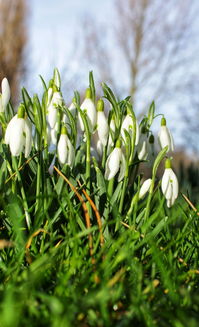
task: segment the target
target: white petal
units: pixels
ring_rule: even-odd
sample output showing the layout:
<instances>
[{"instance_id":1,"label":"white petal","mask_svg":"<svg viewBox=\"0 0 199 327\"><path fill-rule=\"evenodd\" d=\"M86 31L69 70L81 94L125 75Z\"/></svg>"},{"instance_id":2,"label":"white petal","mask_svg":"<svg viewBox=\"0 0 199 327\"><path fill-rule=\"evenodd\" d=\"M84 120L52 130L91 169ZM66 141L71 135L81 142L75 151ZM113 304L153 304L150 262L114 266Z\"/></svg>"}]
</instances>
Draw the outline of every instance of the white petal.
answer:
<instances>
[{"instance_id":1,"label":"white petal","mask_svg":"<svg viewBox=\"0 0 199 327\"><path fill-rule=\"evenodd\" d=\"M48 109L48 114L47 119L49 124L51 128L55 128L54 127L57 121L58 111L57 113L57 108L55 108L55 107L52 103L52 101L48 108L47 111Z\"/></svg>"},{"instance_id":2,"label":"white petal","mask_svg":"<svg viewBox=\"0 0 199 327\"><path fill-rule=\"evenodd\" d=\"M172 197L175 199L178 197L179 187L177 178L174 172L173 171L172 169L170 176L170 180L172 181L173 187L173 192Z\"/></svg>"},{"instance_id":3,"label":"white petal","mask_svg":"<svg viewBox=\"0 0 199 327\"><path fill-rule=\"evenodd\" d=\"M139 194L139 199L142 199L144 196L149 190L151 185L152 179L150 178L146 180L145 180L140 189Z\"/></svg>"},{"instance_id":4,"label":"white petal","mask_svg":"<svg viewBox=\"0 0 199 327\"><path fill-rule=\"evenodd\" d=\"M50 143L52 143L52 145L56 145L57 143L58 126L58 125L57 121L54 127L55 128L50 129Z\"/></svg>"},{"instance_id":5,"label":"white petal","mask_svg":"<svg viewBox=\"0 0 199 327\"><path fill-rule=\"evenodd\" d=\"M172 150L173 144L171 137L171 135L167 127L168 126L161 126L160 131L158 135L158 138L159 144L161 148L162 149L167 146L168 146L168 151Z\"/></svg>"},{"instance_id":6,"label":"white petal","mask_svg":"<svg viewBox=\"0 0 199 327\"><path fill-rule=\"evenodd\" d=\"M32 126L31 122L27 119L26 118L24 127L25 137L25 157L26 159L29 155L31 151L32 143Z\"/></svg>"},{"instance_id":7,"label":"white petal","mask_svg":"<svg viewBox=\"0 0 199 327\"><path fill-rule=\"evenodd\" d=\"M147 152L148 148L148 144L146 139L139 145L138 150L138 156L139 160L146 160L146 159L148 155L148 150Z\"/></svg>"},{"instance_id":8,"label":"white petal","mask_svg":"<svg viewBox=\"0 0 199 327\"><path fill-rule=\"evenodd\" d=\"M124 155L121 151L121 157L120 168L120 172L118 178L118 182L119 182L124 178L126 167L126 160Z\"/></svg>"},{"instance_id":9,"label":"white petal","mask_svg":"<svg viewBox=\"0 0 199 327\"><path fill-rule=\"evenodd\" d=\"M124 133L125 129L128 133L130 133L129 128L129 126L133 126L133 122L131 117L128 115L127 115L123 121L122 123L121 130L121 135L124 140L125 140L125 131Z\"/></svg>"},{"instance_id":10,"label":"white petal","mask_svg":"<svg viewBox=\"0 0 199 327\"><path fill-rule=\"evenodd\" d=\"M63 103L63 98L60 92L55 92L53 95L52 100L52 104L55 106L61 106Z\"/></svg>"},{"instance_id":11,"label":"white petal","mask_svg":"<svg viewBox=\"0 0 199 327\"><path fill-rule=\"evenodd\" d=\"M2 102L2 96L0 92L0 112L4 112L4 108Z\"/></svg>"},{"instance_id":12,"label":"white petal","mask_svg":"<svg viewBox=\"0 0 199 327\"><path fill-rule=\"evenodd\" d=\"M67 161L66 163L71 167L73 166L75 158L75 151L73 146L70 140L69 141L69 137L67 142L68 154Z\"/></svg>"},{"instance_id":13,"label":"white petal","mask_svg":"<svg viewBox=\"0 0 199 327\"><path fill-rule=\"evenodd\" d=\"M10 132L10 136L9 140L10 150L13 156L18 156L23 150L25 143L24 129L25 123L24 124L25 120L22 118L17 118L15 124Z\"/></svg>"},{"instance_id":14,"label":"white petal","mask_svg":"<svg viewBox=\"0 0 199 327\"><path fill-rule=\"evenodd\" d=\"M92 152L92 156L97 157L99 160L99 156L101 157L103 153L103 147L104 149L103 145L99 139L99 136L97 131L92 135L91 142Z\"/></svg>"},{"instance_id":15,"label":"white petal","mask_svg":"<svg viewBox=\"0 0 199 327\"><path fill-rule=\"evenodd\" d=\"M2 91L2 104L4 108L6 107L10 99L11 91L10 93L10 88L7 78L4 78L2 81L1 85Z\"/></svg>"},{"instance_id":16,"label":"white petal","mask_svg":"<svg viewBox=\"0 0 199 327\"><path fill-rule=\"evenodd\" d=\"M96 125L97 121L97 114L95 106L92 100L88 98L86 98L83 102L80 108L83 112L85 110L87 114L88 120L89 128L91 132L93 131ZM81 129L83 130L84 130L84 126L81 125L84 123L81 123L81 118L80 116L80 121ZM82 128L83 126L83 129Z\"/></svg>"},{"instance_id":17,"label":"white petal","mask_svg":"<svg viewBox=\"0 0 199 327\"><path fill-rule=\"evenodd\" d=\"M161 185L162 191L164 195L165 195L167 191L169 186L169 182L170 178L171 168L166 168L163 175Z\"/></svg>"},{"instance_id":18,"label":"white petal","mask_svg":"<svg viewBox=\"0 0 199 327\"><path fill-rule=\"evenodd\" d=\"M162 185L162 191L166 199L169 200L176 199L176 198L178 194L178 184L177 179L172 169L170 168L166 168L164 173L163 175L162 182L161 187Z\"/></svg>"},{"instance_id":19,"label":"white petal","mask_svg":"<svg viewBox=\"0 0 199 327\"><path fill-rule=\"evenodd\" d=\"M110 128L113 133L115 132L116 127L115 126L115 122L113 118L112 118L110 122Z\"/></svg>"},{"instance_id":20,"label":"white petal","mask_svg":"<svg viewBox=\"0 0 199 327\"><path fill-rule=\"evenodd\" d=\"M113 178L117 173L119 169L120 165L121 155L121 149L119 148L115 148L111 153L108 158L106 163L105 172L105 179L109 180Z\"/></svg>"},{"instance_id":21,"label":"white petal","mask_svg":"<svg viewBox=\"0 0 199 327\"><path fill-rule=\"evenodd\" d=\"M105 112L98 112L97 115L97 130L99 138L99 139L104 146L106 146L108 137L109 129L107 119L104 113Z\"/></svg>"},{"instance_id":22,"label":"white petal","mask_svg":"<svg viewBox=\"0 0 199 327\"><path fill-rule=\"evenodd\" d=\"M169 209L172 205L172 201L173 200L169 199L167 201L167 206Z\"/></svg>"},{"instance_id":23,"label":"white petal","mask_svg":"<svg viewBox=\"0 0 199 327\"><path fill-rule=\"evenodd\" d=\"M5 144L9 144L10 138L10 133L13 129L13 127L14 127L17 120L17 113L10 121L7 126L5 134Z\"/></svg>"},{"instance_id":24,"label":"white petal","mask_svg":"<svg viewBox=\"0 0 199 327\"><path fill-rule=\"evenodd\" d=\"M76 107L74 103L72 102L70 106L68 108L71 113L73 116L74 117L76 113Z\"/></svg>"},{"instance_id":25,"label":"white petal","mask_svg":"<svg viewBox=\"0 0 199 327\"><path fill-rule=\"evenodd\" d=\"M131 115L128 114L125 118L122 124L121 130L121 134L124 140L125 140L125 134L124 130L125 130L130 134L131 138L134 132L133 125L133 120L131 116ZM135 145L138 145L139 139L139 133L140 135L139 129L139 125L136 119L136 134Z\"/></svg>"},{"instance_id":26,"label":"white petal","mask_svg":"<svg viewBox=\"0 0 199 327\"><path fill-rule=\"evenodd\" d=\"M66 134L61 134L57 147L57 151L58 157L59 162L63 165L66 163L68 154L67 145L68 138Z\"/></svg>"}]
</instances>

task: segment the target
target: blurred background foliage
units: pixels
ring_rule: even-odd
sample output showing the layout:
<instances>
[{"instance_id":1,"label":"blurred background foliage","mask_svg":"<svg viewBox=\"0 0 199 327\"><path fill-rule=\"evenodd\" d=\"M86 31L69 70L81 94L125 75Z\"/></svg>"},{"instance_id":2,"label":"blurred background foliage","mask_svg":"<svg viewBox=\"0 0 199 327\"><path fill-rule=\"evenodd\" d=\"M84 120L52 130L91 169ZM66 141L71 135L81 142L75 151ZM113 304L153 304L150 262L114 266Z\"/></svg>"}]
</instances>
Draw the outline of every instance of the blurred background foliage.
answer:
<instances>
[{"instance_id":1,"label":"blurred background foliage","mask_svg":"<svg viewBox=\"0 0 199 327\"><path fill-rule=\"evenodd\" d=\"M9 0L0 0L0 80L7 76L11 87L12 97L12 101L16 101L19 96L19 88L20 82L23 77L25 73L27 63L24 57L26 43L28 38L26 24L27 13L27 9L26 0L15 0L17 1Z\"/></svg>"}]
</instances>

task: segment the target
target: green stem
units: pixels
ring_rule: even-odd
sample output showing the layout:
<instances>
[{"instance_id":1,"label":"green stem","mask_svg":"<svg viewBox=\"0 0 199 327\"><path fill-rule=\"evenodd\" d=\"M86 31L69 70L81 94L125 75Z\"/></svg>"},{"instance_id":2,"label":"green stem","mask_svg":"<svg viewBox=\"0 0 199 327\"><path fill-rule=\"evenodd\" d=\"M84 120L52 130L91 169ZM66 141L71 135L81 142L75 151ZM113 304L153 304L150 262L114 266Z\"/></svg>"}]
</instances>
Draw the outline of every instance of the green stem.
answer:
<instances>
[{"instance_id":1,"label":"green stem","mask_svg":"<svg viewBox=\"0 0 199 327\"><path fill-rule=\"evenodd\" d=\"M38 159L37 168L37 174L36 191L36 200L35 209L35 213L39 210L40 206L40 196L41 180L41 155L42 155L41 151L40 151Z\"/></svg>"},{"instance_id":2,"label":"green stem","mask_svg":"<svg viewBox=\"0 0 199 327\"><path fill-rule=\"evenodd\" d=\"M87 133L86 149L86 182L88 195L90 192L90 181L91 165L91 161L90 157L91 159L90 146L91 146L90 143L91 139L90 141L90 135L88 134Z\"/></svg>"},{"instance_id":3,"label":"green stem","mask_svg":"<svg viewBox=\"0 0 199 327\"><path fill-rule=\"evenodd\" d=\"M127 171L127 175L126 173L124 179L123 183L122 192L120 200L119 208L119 212L121 215L123 208L124 200L126 192L128 181L128 169Z\"/></svg>"},{"instance_id":4,"label":"green stem","mask_svg":"<svg viewBox=\"0 0 199 327\"><path fill-rule=\"evenodd\" d=\"M144 220L145 222L147 218L148 219L150 211L150 206L152 198L154 188L155 182L155 175L153 175L151 184L148 197L147 200L146 210L145 213Z\"/></svg>"},{"instance_id":5,"label":"green stem","mask_svg":"<svg viewBox=\"0 0 199 327\"><path fill-rule=\"evenodd\" d=\"M13 165L15 169L20 186L21 193L24 205L25 216L28 229L30 230L31 222L30 216L28 211L29 209L28 210L28 205L24 189L20 173L18 167L16 157L13 156L12 158L13 162Z\"/></svg>"},{"instance_id":6,"label":"green stem","mask_svg":"<svg viewBox=\"0 0 199 327\"><path fill-rule=\"evenodd\" d=\"M114 182L114 178L110 179L112 180L109 180L108 184L107 193L109 200L111 201L112 196L113 192Z\"/></svg>"}]
</instances>

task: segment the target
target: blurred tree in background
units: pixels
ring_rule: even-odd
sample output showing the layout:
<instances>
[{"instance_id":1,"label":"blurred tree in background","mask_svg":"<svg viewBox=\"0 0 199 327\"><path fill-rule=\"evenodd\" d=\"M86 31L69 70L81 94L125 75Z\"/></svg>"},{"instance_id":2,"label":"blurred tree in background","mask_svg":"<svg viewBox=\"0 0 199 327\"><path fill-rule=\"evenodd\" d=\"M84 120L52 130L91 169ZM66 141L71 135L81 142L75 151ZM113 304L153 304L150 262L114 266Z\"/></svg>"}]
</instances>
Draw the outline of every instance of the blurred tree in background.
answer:
<instances>
[{"instance_id":1,"label":"blurred tree in background","mask_svg":"<svg viewBox=\"0 0 199 327\"><path fill-rule=\"evenodd\" d=\"M98 21L87 14L83 19L83 24L81 42L82 48L80 52L81 57L90 68L95 68L95 75L100 82L105 81L115 90L121 94L132 95L134 101L139 100L140 108L145 111L145 106L155 99L164 104L171 99L177 102L178 108L180 103L188 103L192 95L189 86L194 84L195 78L195 66L198 59L196 48L197 44L194 42L195 34L195 25L198 7L198 2L194 0L180 0L176 1L172 0L163 1L159 0L113 0L113 10L110 14L110 19L106 22Z\"/></svg>"},{"instance_id":2,"label":"blurred tree in background","mask_svg":"<svg viewBox=\"0 0 199 327\"><path fill-rule=\"evenodd\" d=\"M27 11L26 4L26 0L0 0L0 81L5 77L7 77L9 81L11 88L12 99L16 101L19 90L19 83L22 77L25 72L24 49L26 44L27 39L25 23L26 15Z\"/></svg>"}]
</instances>

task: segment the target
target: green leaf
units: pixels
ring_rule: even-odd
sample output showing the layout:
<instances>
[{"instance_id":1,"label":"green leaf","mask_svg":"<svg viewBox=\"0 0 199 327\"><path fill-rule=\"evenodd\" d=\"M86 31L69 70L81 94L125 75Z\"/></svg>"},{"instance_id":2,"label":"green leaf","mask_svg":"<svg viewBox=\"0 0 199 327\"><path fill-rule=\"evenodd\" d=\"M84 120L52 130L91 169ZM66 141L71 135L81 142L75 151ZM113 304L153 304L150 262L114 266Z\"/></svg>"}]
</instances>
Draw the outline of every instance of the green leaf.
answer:
<instances>
[{"instance_id":1,"label":"green leaf","mask_svg":"<svg viewBox=\"0 0 199 327\"><path fill-rule=\"evenodd\" d=\"M150 129L151 126L154 119L155 113L155 105L154 101L153 101L150 106L148 113L148 128Z\"/></svg>"}]
</instances>

